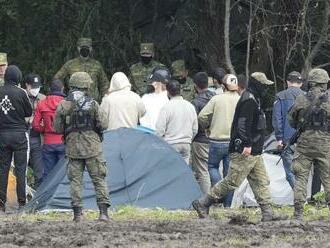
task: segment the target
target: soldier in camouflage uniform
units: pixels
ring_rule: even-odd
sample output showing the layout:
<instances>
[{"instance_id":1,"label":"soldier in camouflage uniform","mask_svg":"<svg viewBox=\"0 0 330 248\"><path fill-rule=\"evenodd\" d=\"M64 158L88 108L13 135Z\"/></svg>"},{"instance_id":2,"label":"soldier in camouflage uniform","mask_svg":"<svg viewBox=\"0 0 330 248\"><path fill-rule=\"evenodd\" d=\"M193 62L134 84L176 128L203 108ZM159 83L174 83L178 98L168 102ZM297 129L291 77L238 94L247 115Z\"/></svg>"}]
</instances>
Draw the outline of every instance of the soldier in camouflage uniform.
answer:
<instances>
[{"instance_id":1,"label":"soldier in camouflage uniform","mask_svg":"<svg viewBox=\"0 0 330 248\"><path fill-rule=\"evenodd\" d=\"M5 53L0 53L0 86L3 86L4 84L4 76L6 69L8 65L7 58L7 54Z\"/></svg>"},{"instance_id":2,"label":"soldier in camouflage uniform","mask_svg":"<svg viewBox=\"0 0 330 248\"><path fill-rule=\"evenodd\" d=\"M261 100L265 95L267 89L267 85L271 85L274 83L267 79L264 73L256 72L251 75L247 89L241 93L241 96L236 106L234 117L232 125L229 149L231 163L226 177L211 188L210 193L192 203L200 218L204 218L208 216L209 208L218 201L223 201L224 197L231 191L235 190L247 178L254 193L256 200L261 208L262 216L262 221L270 221L283 219L287 216L278 216L273 213L270 205L271 201L269 189L268 190L269 180L261 154L262 154L264 138L264 132L266 128L266 122L265 115L261 108Z\"/></svg>"},{"instance_id":3,"label":"soldier in camouflage uniform","mask_svg":"<svg viewBox=\"0 0 330 248\"><path fill-rule=\"evenodd\" d=\"M184 60L177 60L173 62L171 66L172 70L172 74L173 78L179 82L181 86L181 94L184 99L190 102L193 100L196 94L194 87L194 84L192 78L188 77L188 70L186 70L185 64Z\"/></svg>"},{"instance_id":4,"label":"soldier in camouflage uniform","mask_svg":"<svg viewBox=\"0 0 330 248\"><path fill-rule=\"evenodd\" d=\"M294 217L298 220L303 220L303 206L306 200L306 188L312 164L320 170L320 177L326 193L326 201L330 207L330 160L329 156L330 146L330 99L327 91L327 84L330 79L328 73L322 69L312 69L308 76L308 81L310 89L307 95L301 95L297 97L295 103L289 113L289 121L291 126L297 129L302 128L303 131L298 140L296 150L293 157L293 171L295 176L294 195L294 209L295 207Z\"/></svg>"},{"instance_id":5,"label":"soldier in camouflage uniform","mask_svg":"<svg viewBox=\"0 0 330 248\"><path fill-rule=\"evenodd\" d=\"M103 96L106 94L109 87L109 81L103 68L100 62L96 60L91 57L92 51L92 39L88 38L80 38L77 43L78 52L80 56L65 63L59 71L55 74L54 78L59 79L65 82L70 78L73 73L82 71L88 73L93 80L91 85L89 89L89 93L91 97L97 101L101 102Z\"/></svg>"},{"instance_id":6,"label":"soldier in camouflage uniform","mask_svg":"<svg viewBox=\"0 0 330 248\"><path fill-rule=\"evenodd\" d=\"M69 96L59 104L56 111L54 123L54 128L56 132L64 134L66 147L65 154L69 158L68 169L68 176L70 183L70 191L72 199L72 205L74 213L74 221L79 222L81 218L82 208L82 197L83 173L86 167L91 178L95 188L97 201L100 211L99 220L106 221L109 219L107 210L110 205L108 192L105 178L107 173L106 163L102 155L102 148L101 144L102 136L101 132L107 128L107 120L105 114L100 110L99 105L96 101L89 97L87 93L90 86L93 82L88 73L84 72L76 72L71 77L69 82L70 90Z\"/></svg>"},{"instance_id":7,"label":"soldier in camouflage uniform","mask_svg":"<svg viewBox=\"0 0 330 248\"><path fill-rule=\"evenodd\" d=\"M130 73L131 81L133 86L133 90L137 93L141 95L145 94L147 91L147 84L146 80L147 78L152 72L154 68L164 66L164 65L157 61L153 60L154 54L154 44L152 43L141 43L140 50L140 62L133 64L130 68Z\"/></svg>"}]
</instances>

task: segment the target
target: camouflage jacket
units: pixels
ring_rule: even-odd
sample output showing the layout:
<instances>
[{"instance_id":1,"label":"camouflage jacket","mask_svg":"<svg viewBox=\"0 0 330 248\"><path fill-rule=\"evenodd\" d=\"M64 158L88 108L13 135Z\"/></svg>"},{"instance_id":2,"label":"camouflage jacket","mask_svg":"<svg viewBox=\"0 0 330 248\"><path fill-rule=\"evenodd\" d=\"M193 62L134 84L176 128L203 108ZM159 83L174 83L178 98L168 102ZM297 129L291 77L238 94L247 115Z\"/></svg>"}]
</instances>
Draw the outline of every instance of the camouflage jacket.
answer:
<instances>
[{"instance_id":1,"label":"camouflage jacket","mask_svg":"<svg viewBox=\"0 0 330 248\"><path fill-rule=\"evenodd\" d=\"M88 58L87 60L77 57L77 58L70 60L64 64L60 70L55 74L54 78L58 78L67 82L73 73L83 71L81 72L86 72L92 77L93 83L90 88L89 91L90 96L100 102L102 98L106 93L109 87L109 81L103 68L99 61L95 60L96 59ZM65 86L68 88L68 85Z\"/></svg>"},{"instance_id":2,"label":"camouflage jacket","mask_svg":"<svg viewBox=\"0 0 330 248\"><path fill-rule=\"evenodd\" d=\"M65 138L65 151L66 155L70 158L77 159L84 159L94 157L98 155L102 152L101 140L98 134L94 131L90 130L86 131L70 132ZM64 134L66 130L65 129L66 123L70 123L71 114L73 107L73 102L71 101L63 100L58 106L55 115L53 126L54 129L57 133ZM103 130L107 128L107 120L104 112L100 108L98 103L93 100L90 108L89 109L91 117L95 119L96 125L100 126Z\"/></svg>"},{"instance_id":3,"label":"camouflage jacket","mask_svg":"<svg viewBox=\"0 0 330 248\"><path fill-rule=\"evenodd\" d=\"M135 92L141 95L145 93L147 84L146 81L147 77L150 75L154 68L164 66L164 65L159 62L152 60L148 65L144 65L144 64L140 62L132 65L130 68L130 75L131 83Z\"/></svg>"},{"instance_id":4,"label":"camouflage jacket","mask_svg":"<svg viewBox=\"0 0 330 248\"><path fill-rule=\"evenodd\" d=\"M190 102L195 98L196 94L194 87L194 84L192 78L189 77L185 80L187 81L183 84L181 84L181 94L184 99Z\"/></svg>"},{"instance_id":5,"label":"camouflage jacket","mask_svg":"<svg viewBox=\"0 0 330 248\"><path fill-rule=\"evenodd\" d=\"M330 99L329 95L324 95L320 88L315 87L310 90L307 95L301 95L297 97L295 102L293 106L289 112L288 115L289 122L292 127L297 128L299 124L303 122L307 111L312 103L308 98L308 94L313 94L314 96L319 98L322 94L325 98L320 105L320 108L327 113L327 122L330 123ZM324 148L328 152L330 148L330 129L328 132L319 130L314 130L307 128L307 130L302 133L297 143L297 151L303 152L305 150Z\"/></svg>"}]
</instances>

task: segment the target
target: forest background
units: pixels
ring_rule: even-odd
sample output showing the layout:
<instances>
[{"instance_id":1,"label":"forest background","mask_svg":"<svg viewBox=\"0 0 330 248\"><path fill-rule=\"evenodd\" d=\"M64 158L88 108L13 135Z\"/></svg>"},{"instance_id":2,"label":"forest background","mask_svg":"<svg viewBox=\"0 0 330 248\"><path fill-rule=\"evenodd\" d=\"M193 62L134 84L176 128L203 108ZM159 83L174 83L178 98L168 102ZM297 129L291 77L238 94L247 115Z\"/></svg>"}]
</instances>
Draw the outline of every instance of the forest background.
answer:
<instances>
[{"instance_id":1,"label":"forest background","mask_svg":"<svg viewBox=\"0 0 330 248\"><path fill-rule=\"evenodd\" d=\"M255 71L264 71L275 84L268 100L270 106L275 92L283 89L286 75L293 70L300 71L305 75L313 67L321 67L330 70L330 28L329 24L330 14L330 0L159 0L8 0L0 0L0 52L7 52L9 63L16 64L26 73L34 72L39 74L45 79L46 85L61 66L68 60L77 56L76 42L79 37L93 37L94 57L102 63L109 78L115 71L122 71L129 74L129 66L139 60L139 42L154 42L156 47L156 59L168 66L176 59L184 58L191 75L200 70L210 72L213 67L220 66L235 74L243 73L247 75Z\"/></svg>"}]
</instances>

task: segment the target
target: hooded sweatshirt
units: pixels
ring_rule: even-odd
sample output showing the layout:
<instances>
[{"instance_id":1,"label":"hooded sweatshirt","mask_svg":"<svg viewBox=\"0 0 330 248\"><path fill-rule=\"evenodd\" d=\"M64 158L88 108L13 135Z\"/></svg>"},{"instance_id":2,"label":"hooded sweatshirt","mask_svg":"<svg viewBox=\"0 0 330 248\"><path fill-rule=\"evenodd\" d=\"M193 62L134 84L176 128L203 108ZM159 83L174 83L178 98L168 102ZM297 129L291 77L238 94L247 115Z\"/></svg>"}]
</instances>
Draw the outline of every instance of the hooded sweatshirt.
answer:
<instances>
[{"instance_id":1,"label":"hooded sweatshirt","mask_svg":"<svg viewBox=\"0 0 330 248\"><path fill-rule=\"evenodd\" d=\"M105 112L107 117L108 123L108 130L111 130L123 127L131 128L135 128L138 124L139 120L145 113L145 107L139 95L131 91L131 85L126 75L122 72L118 72L113 75L110 83L110 87L108 91L108 95L103 98L101 105L101 110Z\"/></svg>"},{"instance_id":2,"label":"hooded sweatshirt","mask_svg":"<svg viewBox=\"0 0 330 248\"><path fill-rule=\"evenodd\" d=\"M63 135L57 134L53 128L53 122L55 115L56 109L60 102L64 99L64 95L59 92L55 93L53 92L43 100L39 101L36 107L35 111L35 115L32 123L32 127L34 131L44 134L44 144L63 144Z\"/></svg>"}]
</instances>

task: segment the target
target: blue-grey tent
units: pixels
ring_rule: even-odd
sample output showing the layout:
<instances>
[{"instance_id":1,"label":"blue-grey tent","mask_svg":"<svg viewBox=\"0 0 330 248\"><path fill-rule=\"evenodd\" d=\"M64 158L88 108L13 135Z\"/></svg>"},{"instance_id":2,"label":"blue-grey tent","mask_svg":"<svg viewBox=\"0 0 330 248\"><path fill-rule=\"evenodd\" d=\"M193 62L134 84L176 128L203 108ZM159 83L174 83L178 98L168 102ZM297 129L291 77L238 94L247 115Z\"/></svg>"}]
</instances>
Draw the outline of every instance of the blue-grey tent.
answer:
<instances>
[{"instance_id":1,"label":"blue-grey tent","mask_svg":"<svg viewBox=\"0 0 330 248\"><path fill-rule=\"evenodd\" d=\"M104 156L107 162L108 170L107 182L110 192L112 206L124 205L129 204L141 207L148 208L159 207L169 209L182 209L189 208L192 201L200 196L201 192L190 168L173 148L160 138L151 133L134 129L121 128L113 131L105 132L103 144L104 152ZM32 199L25 208L29 211L51 209L71 209L71 201L69 189L69 182L66 175L66 166L67 160L62 160L56 166L39 188ZM97 209L94 188L92 182L86 171L84 177L83 201L85 209Z\"/></svg>"}]
</instances>

